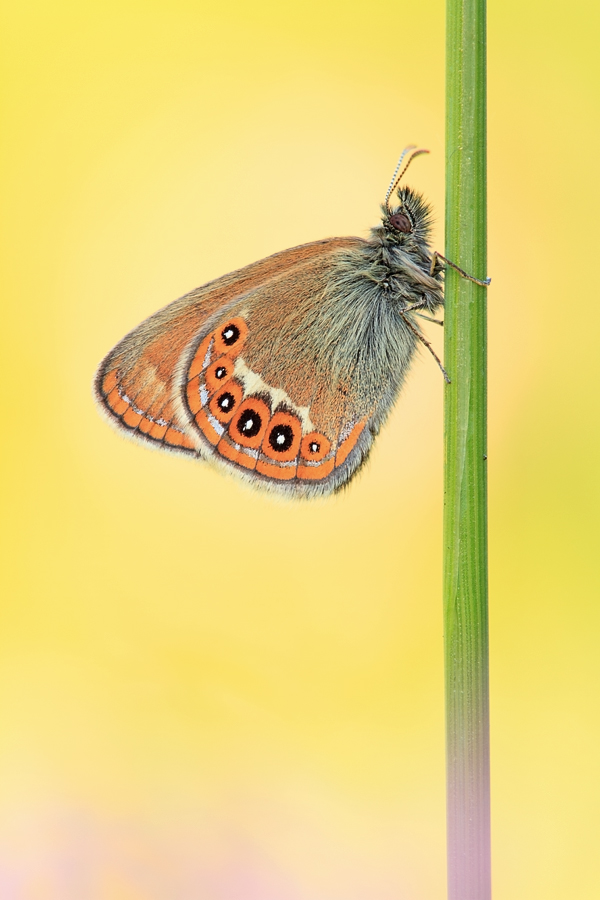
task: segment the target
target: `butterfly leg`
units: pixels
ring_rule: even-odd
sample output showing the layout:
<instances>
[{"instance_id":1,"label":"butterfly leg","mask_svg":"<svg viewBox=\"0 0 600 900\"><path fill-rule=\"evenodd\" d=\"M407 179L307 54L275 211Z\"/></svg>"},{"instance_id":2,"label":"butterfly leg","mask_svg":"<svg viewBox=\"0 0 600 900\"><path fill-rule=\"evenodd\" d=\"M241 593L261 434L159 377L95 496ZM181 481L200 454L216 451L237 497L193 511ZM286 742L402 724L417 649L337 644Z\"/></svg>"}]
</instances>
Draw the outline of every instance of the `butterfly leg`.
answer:
<instances>
[{"instance_id":1,"label":"butterfly leg","mask_svg":"<svg viewBox=\"0 0 600 900\"><path fill-rule=\"evenodd\" d=\"M444 322L440 320L425 315L421 313L415 312L415 310L420 309L426 308L426 303L413 303L403 308L401 312L414 312L415 315L426 320L437 324L443 326Z\"/></svg>"},{"instance_id":2,"label":"butterfly leg","mask_svg":"<svg viewBox=\"0 0 600 900\"><path fill-rule=\"evenodd\" d=\"M444 323L443 320L439 320L419 313L415 313L417 316L427 321L443 326Z\"/></svg>"},{"instance_id":3,"label":"butterfly leg","mask_svg":"<svg viewBox=\"0 0 600 900\"><path fill-rule=\"evenodd\" d=\"M442 261L457 271L464 278L482 286L488 286L491 282L491 278L486 278L485 280L481 280L465 272L465 271L438 252L434 251L432 256L430 268L430 275L433 276L436 264L438 259Z\"/></svg>"},{"instance_id":4,"label":"butterfly leg","mask_svg":"<svg viewBox=\"0 0 600 900\"><path fill-rule=\"evenodd\" d=\"M404 311L401 311L400 314L408 327L415 335L427 348L433 356L437 363L444 377L446 383L450 384L451 381L441 361L433 349L430 343L410 321L408 317L404 315Z\"/></svg>"}]
</instances>

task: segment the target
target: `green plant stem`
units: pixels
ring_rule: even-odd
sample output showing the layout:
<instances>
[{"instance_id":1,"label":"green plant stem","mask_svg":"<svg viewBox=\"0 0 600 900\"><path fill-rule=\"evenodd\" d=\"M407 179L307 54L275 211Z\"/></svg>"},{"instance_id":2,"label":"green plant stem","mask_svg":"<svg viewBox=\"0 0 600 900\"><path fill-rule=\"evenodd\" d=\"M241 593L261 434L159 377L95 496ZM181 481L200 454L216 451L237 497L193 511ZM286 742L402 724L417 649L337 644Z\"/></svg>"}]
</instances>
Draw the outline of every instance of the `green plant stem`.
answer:
<instances>
[{"instance_id":1,"label":"green plant stem","mask_svg":"<svg viewBox=\"0 0 600 900\"><path fill-rule=\"evenodd\" d=\"M477 285L447 267L445 279L445 366L452 380L445 390L444 616L446 700L448 900L487 900L491 897L489 767L488 616L487 607L486 288ZM446 115L446 256L470 274L482 279L487 275L486 240L486 0L447 0Z\"/></svg>"}]
</instances>

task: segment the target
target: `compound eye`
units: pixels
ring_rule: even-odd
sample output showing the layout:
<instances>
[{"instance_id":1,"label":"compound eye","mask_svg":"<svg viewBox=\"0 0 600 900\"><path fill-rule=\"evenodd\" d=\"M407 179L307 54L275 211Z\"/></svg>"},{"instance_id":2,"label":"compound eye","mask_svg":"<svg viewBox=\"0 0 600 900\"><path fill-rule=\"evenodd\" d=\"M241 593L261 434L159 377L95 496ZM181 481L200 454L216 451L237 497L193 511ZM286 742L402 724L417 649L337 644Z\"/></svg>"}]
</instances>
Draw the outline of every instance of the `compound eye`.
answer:
<instances>
[{"instance_id":1,"label":"compound eye","mask_svg":"<svg viewBox=\"0 0 600 900\"><path fill-rule=\"evenodd\" d=\"M412 226L408 216L402 213L397 213L389 217L389 221L394 228L400 232L405 233L410 233L412 230Z\"/></svg>"}]
</instances>

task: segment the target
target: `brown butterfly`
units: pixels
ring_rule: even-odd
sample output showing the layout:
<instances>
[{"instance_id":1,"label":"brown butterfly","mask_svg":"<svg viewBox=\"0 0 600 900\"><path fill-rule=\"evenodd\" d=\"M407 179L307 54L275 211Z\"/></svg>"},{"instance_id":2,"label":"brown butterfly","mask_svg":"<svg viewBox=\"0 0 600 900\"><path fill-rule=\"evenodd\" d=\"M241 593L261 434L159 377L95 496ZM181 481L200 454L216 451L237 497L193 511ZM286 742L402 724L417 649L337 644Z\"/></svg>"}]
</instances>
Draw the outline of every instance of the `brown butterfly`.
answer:
<instances>
[{"instance_id":1,"label":"brown butterfly","mask_svg":"<svg viewBox=\"0 0 600 900\"><path fill-rule=\"evenodd\" d=\"M215 463L252 484L299 498L328 494L344 486L361 467L402 386L419 340L434 352L417 325L415 316L435 312L443 303L441 255L429 250L431 210L422 197L407 187L398 188L399 206L390 208L389 199L413 158L426 150L415 150L396 179L408 146L402 155L384 201L381 224L373 229L368 241L357 237L331 238L288 249L199 287L145 320L117 344L101 363L94 382L96 400L111 422L131 436L159 447Z\"/></svg>"}]
</instances>

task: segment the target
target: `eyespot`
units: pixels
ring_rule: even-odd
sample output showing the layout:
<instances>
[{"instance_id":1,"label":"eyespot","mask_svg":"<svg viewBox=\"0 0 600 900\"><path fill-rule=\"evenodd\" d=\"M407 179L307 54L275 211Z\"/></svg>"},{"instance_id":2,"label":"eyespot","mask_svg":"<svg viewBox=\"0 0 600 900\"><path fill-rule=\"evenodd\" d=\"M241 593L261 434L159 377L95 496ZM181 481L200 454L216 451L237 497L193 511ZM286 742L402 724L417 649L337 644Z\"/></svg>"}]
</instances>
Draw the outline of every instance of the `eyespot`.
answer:
<instances>
[{"instance_id":1,"label":"eyespot","mask_svg":"<svg viewBox=\"0 0 600 900\"><path fill-rule=\"evenodd\" d=\"M244 447L253 448L260 447L267 426L271 417L269 408L263 401L256 397L251 397L244 401L237 410L229 427L229 434L232 440Z\"/></svg>"},{"instance_id":2,"label":"eyespot","mask_svg":"<svg viewBox=\"0 0 600 900\"><path fill-rule=\"evenodd\" d=\"M239 328L235 324L229 323L221 331L220 337L224 344L228 347L236 343L240 335Z\"/></svg>"},{"instance_id":3,"label":"eyespot","mask_svg":"<svg viewBox=\"0 0 600 900\"><path fill-rule=\"evenodd\" d=\"M294 432L291 426L287 424L279 424L270 430L268 437L269 444L274 451L279 452L286 452L292 446L294 438Z\"/></svg>"},{"instance_id":4,"label":"eyespot","mask_svg":"<svg viewBox=\"0 0 600 900\"><path fill-rule=\"evenodd\" d=\"M225 392L220 394L216 402L216 404L221 411L227 414L233 407L235 400L234 396L229 392Z\"/></svg>"},{"instance_id":5,"label":"eyespot","mask_svg":"<svg viewBox=\"0 0 600 900\"><path fill-rule=\"evenodd\" d=\"M402 233L412 233L412 225L408 216L404 213L399 212L390 216L389 219L390 224L398 231Z\"/></svg>"},{"instance_id":6,"label":"eyespot","mask_svg":"<svg viewBox=\"0 0 600 900\"><path fill-rule=\"evenodd\" d=\"M244 436L248 438L255 437L261 429L262 425L262 419L259 412L254 409L246 409L240 416L236 424L237 430Z\"/></svg>"},{"instance_id":7,"label":"eyespot","mask_svg":"<svg viewBox=\"0 0 600 900\"><path fill-rule=\"evenodd\" d=\"M300 446L302 434L302 426L300 420L294 415L283 412L278 412L273 415L269 423L262 446L263 453L271 459L283 462L288 462L296 459Z\"/></svg>"},{"instance_id":8,"label":"eyespot","mask_svg":"<svg viewBox=\"0 0 600 900\"><path fill-rule=\"evenodd\" d=\"M214 349L217 356L223 355L236 356L240 353L248 333L248 327L242 318L237 317L228 320L217 328L214 333Z\"/></svg>"},{"instance_id":9,"label":"eyespot","mask_svg":"<svg viewBox=\"0 0 600 900\"><path fill-rule=\"evenodd\" d=\"M209 409L212 414L219 422L226 423L230 422L241 402L243 397L243 390L241 385L230 378L225 386L215 392L209 402Z\"/></svg>"},{"instance_id":10,"label":"eyespot","mask_svg":"<svg viewBox=\"0 0 600 900\"><path fill-rule=\"evenodd\" d=\"M205 380L208 391L211 393L221 387L232 377L234 369L234 361L229 358L224 356L219 358L207 368L205 375Z\"/></svg>"},{"instance_id":11,"label":"eyespot","mask_svg":"<svg viewBox=\"0 0 600 900\"><path fill-rule=\"evenodd\" d=\"M319 461L328 455L331 449L331 443L325 435L317 432L311 432L302 438L301 449L301 455L304 459L314 461Z\"/></svg>"}]
</instances>

